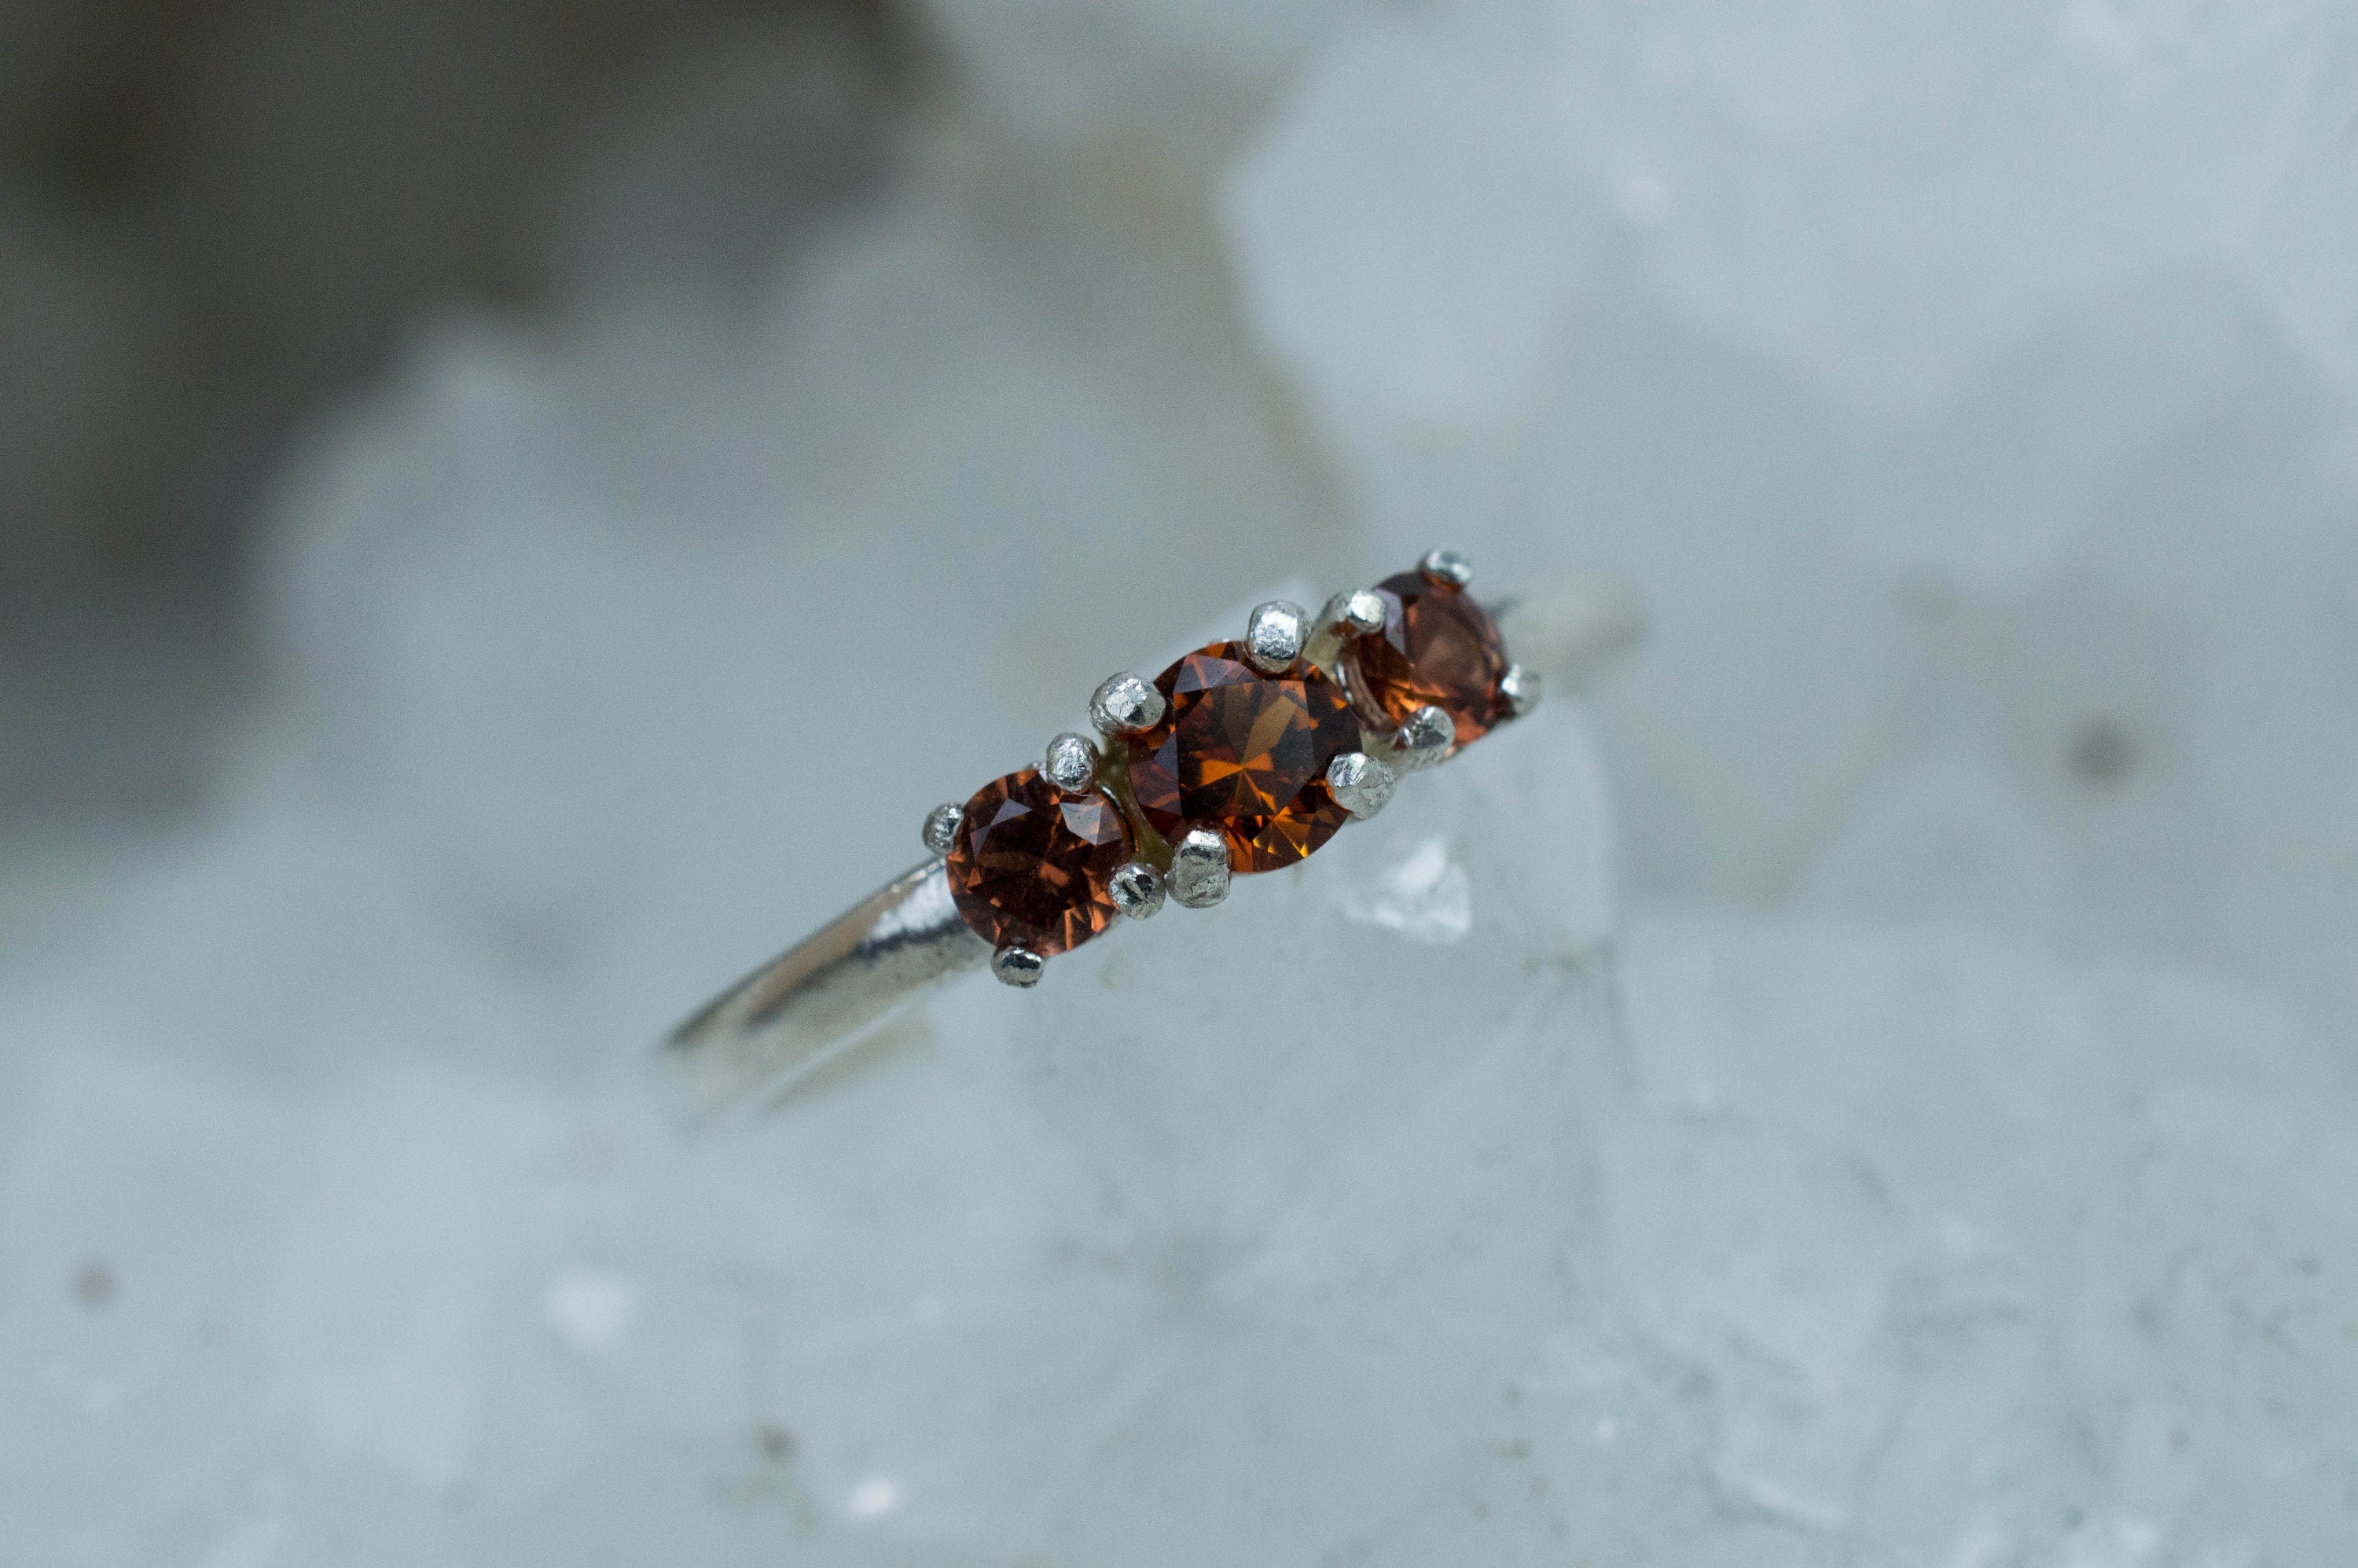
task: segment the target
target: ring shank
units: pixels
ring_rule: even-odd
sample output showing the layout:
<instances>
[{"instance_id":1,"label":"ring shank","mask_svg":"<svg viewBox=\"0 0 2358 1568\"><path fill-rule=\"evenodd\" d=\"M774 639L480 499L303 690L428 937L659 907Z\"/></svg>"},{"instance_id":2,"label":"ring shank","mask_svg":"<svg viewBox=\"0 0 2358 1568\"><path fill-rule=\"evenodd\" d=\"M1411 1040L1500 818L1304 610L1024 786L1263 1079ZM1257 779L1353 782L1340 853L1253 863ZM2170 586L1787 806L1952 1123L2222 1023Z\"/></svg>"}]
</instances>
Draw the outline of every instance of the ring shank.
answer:
<instances>
[{"instance_id":1,"label":"ring shank","mask_svg":"<svg viewBox=\"0 0 2358 1568\"><path fill-rule=\"evenodd\" d=\"M705 1098L719 1103L764 1087L783 1092L937 982L985 965L991 946L968 926L951 895L944 860L936 858L902 876L778 958L746 978L673 1032L663 1053L692 1072Z\"/></svg>"}]
</instances>

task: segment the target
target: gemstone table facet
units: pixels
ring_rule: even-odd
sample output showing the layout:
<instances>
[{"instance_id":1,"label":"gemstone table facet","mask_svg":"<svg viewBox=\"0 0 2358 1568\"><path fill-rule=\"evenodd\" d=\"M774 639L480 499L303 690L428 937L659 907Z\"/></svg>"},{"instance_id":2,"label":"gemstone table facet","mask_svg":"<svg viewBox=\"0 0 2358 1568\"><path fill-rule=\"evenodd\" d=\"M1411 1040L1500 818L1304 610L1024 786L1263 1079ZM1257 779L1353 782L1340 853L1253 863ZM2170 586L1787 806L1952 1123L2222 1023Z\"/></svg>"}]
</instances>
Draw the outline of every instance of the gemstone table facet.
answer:
<instances>
[{"instance_id":1,"label":"gemstone table facet","mask_svg":"<svg viewBox=\"0 0 2358 1568\"><path fill-rule=\"evenodd\" d=\"M1110 891L1113 873L1131 859L1131 837L1121 810L1102 793L1061 793L1033 768L997 779L976 794L966 806L946 865L953 899L969 925L995 947L1021 946L1045 957L1065 952L1103 931L1119 913Z\"/></svg>"},{"instance_id":2,"label":"gemstone table facet","mask_svg":"<svg viewBox=\"0 0 2358 1568\"><path fill-rule=\"evenodd\" d=\"M1164 671L1155 683L1167 703L1163 721L1127 741L1130 786L1143 817L1164 838L1175 837L1188 823L1217 827L1229 841L1232 869L1239 874L1264 871L1295 862L1319 849L1348 817L1328 790L1325 771L1336 756L1360 749L1360 724L1340 686L1303 660L1282 676L1265 676L1248 662L1243 644L1230 642L1202 648Z\"/></svg>"}]
</instances>

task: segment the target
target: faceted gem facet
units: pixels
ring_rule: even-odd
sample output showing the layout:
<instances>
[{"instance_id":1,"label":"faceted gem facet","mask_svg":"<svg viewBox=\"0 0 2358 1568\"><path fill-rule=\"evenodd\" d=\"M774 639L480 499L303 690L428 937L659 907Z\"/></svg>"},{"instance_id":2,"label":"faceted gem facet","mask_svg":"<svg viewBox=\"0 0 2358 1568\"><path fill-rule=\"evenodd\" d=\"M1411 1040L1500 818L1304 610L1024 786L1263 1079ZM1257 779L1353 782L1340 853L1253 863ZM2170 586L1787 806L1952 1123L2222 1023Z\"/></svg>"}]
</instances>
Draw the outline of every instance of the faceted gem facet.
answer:
<instances>
[{"instance_id":1,"label":"faceted gem facet","mask_svg":"<svg viewBox=\"0 0 2358 1568\"><path fill-rule=\"evenodd\" d=\"M1232 869L1238 873L1264 871L1299 860L1323 845L1348 816L1328 790L1326 770L1336 756L1360 748L1360 725L1340 687L1303 660L1282 676L1265 676L1249 663L1243 643L1221 642L1190 654L1162 673L1155 683L1167 706L1161 722L1128 741L1130 782L1140 811L1157 832L1173 838L1188 823L1217 827L1228 838Z\"/></svg>"},{"instance_id":2,"label":"faceted gem facet","mask_svg":"<svg viewBox=\"0 0 2358 1568\"><path fill-rule=\"evenodd\" d=\"M1452 718L1459 744L1472 741L1509 716L1509 706L1499 688L1508 665L1499 634L1488 613L1460 588L1412 571L1388 578L1372 590L1385 602L1386 622L1382 633L1352 639L1345 650L1343 667L1368 721L1390 728L1406 721L1420 707L1437 706Z\"/></svg>"},{"instance_id":3,"label":"faceted gem facet","mask_svg":"<svg viewBox=\"0 0 2358 1568\"><path fill-rule=\"evenodd\" d=\"M1112 874L1132 858L1130 828L1120 808L1102 793L1060 793L1033 768L993 780L968 802L946 862L953 898L968 925L997 949L1018 946L1045 957L1067 951L1103 931L1118 913L1110 888Z\"/></svg>"}]
</instances>

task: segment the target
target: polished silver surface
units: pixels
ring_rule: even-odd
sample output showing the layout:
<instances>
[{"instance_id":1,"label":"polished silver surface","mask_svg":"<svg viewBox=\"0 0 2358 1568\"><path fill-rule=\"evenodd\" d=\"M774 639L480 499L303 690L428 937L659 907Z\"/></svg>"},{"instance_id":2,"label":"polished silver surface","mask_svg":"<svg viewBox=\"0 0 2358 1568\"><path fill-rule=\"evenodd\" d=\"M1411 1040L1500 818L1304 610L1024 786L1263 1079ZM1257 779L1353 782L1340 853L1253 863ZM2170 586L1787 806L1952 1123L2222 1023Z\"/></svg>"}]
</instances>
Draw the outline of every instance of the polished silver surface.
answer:
<instances>
[{"instance_id":1,"label":"polished silver surface","mask_svg":"<svg viewBox=\"0 0 2358 1568\"><path fill-rule=\"evenodd\" d=\"M1356 818L1369 818L1379 813L1391 798L1398 779L1393 770L1383 762L1366 753L1357 752L1338 755L1327 768L1326 778L1332 796Z\"/></svg>"},{"instance_id":2,"label":"polished silver surface","mask_svg":"<svg viewBox=\"0 0 2358 1568\"><path fill-rule=\"evenodd\" d=\"M1032 950L1020 946L1011 946L995 952L991 960L992 972L1001 982L1011 987L1025 989L1037 985L1044 972L1047 959Z\"/></svg>"},{"instance_id":3,"label":"polished silver surface","mask_svg":"<svg viewBox=\"0 0 2358 1568\"><path fill-rule=\"evenodd\" d=\"M1472 563L1464 554L1452 549L1436 549L1427 553L1419 563L1419 571L1430 579L1450 583L1462 588L1470 582L1473 575Z\"/></svg>"},{"instance_id":4,"label":"polished silver surface","mask_svg":"<svg viewBox=\"0 0 2358 1568\"><path fill-rule=\"evenodd\" d=\"M937 855L946 855L954 846L957 831L963 818L964 804L957 802L946 802L934 808L925 817L922 831L923 841L927 849Z\"/></svg>"},{"instance_id":5,"label":"polished silver surface","mask_svg":"<svg viewBox=\"0 0 2358 1568\"><path fill-rule=\"evenodd\" d=\"M1444 710L1429 704L1415 710L1391 737L1392 764L1397 772L1409 772L1431 766L1446 757L1456 741L1455 723Z\"/></svg>"},{"instance_id":6,"label":"polished silver surface","mask_svg":"<svg viewBox=\"0 0 2358 1568\"><path fill-rule=\"evenodd\" d=\"M1500 681L1499 691L1512 717L1519 718L1526 716L1537 707L1543 697L1543 681L1540 672L1520 664L1510 664Z\"/></svg>"},{"instance_id":7,"label":"polished silver surface","mask_svg":"<svg viewBox=\"0 0 2358 1568\"><path fill-rule=\"evenodd\" d=\"M1048 782L1057 789L1068 794L1085 792L1095 784L1099 758L1098 747L1089 738L1076 732L1063 732L1053 739L1046 749L1043 772Z\"/></svg>"},{"instance_id":8,"label":"polished silver surface","mask_svg":"<svg viewBox=\"0 0 2358 1568\"><path fill-rule=\"evenodd\" d=\"M1090 706L1091 719L1100 732L1109 738L1146 730L1160 721L1165 710L1165 701L1156 687L1134 675L1124 672L1108 678L1093 694Z\"/></svg>"},{"instance_id":9,"label":"polished silver surface","mask_svg":"<svg viewBox=\"0 0 2358 1568\"><path fill-rule=\"evenodd\" d=\"M1303 652L1311 627L1308 613L1300 606L1288 601L1269 601L1255 608L1249 616L1246 640L1247 656L1251 664L1265 674L1281 675L1291 669Z\"/></svg>"},{"instance_id":10,"label":"polished silver surface","mask_svg":"<svg viewBox=\"0 0 2358 1568\"><path fill-rule=\"evenodd\" d=\"M1170 896L1184 907L1201 909L1216 905L1228 895L1231 881L1230 851L1225 836L1213 827L1198 826L1185 829L1175 841L1169 881Z\"/></svg>"},{"instance_id":11,"label":"polished silver surface","mask_svg":"<svg viewBox=\"0 0 2358 1568\"><path fill-rule=\"evenodd\" d=\"M966 925L952 898L944 862L936 859L911 871L775 960L743 979L675 1031L664 1051L688 1071L708 1100L726 1100L763 1087L785 1088L869 1033L935 983L980 967L992 957L990 946Z\"/></svg>"},{"instance_id":12,"label":"polished silver surface","mask_svg":"<svg viewBox=\"0 0 2358 1568\"><path fill-rule=\"evenodd\" d=\"M1164 903L1167 890L1163 877L1154 867L1142 861L1131 861L1117 869L1109 880L1109 892L1116 906L1124 916L1135 920L1147 919L1160 912Z\"/></svg>"}]
</instances>

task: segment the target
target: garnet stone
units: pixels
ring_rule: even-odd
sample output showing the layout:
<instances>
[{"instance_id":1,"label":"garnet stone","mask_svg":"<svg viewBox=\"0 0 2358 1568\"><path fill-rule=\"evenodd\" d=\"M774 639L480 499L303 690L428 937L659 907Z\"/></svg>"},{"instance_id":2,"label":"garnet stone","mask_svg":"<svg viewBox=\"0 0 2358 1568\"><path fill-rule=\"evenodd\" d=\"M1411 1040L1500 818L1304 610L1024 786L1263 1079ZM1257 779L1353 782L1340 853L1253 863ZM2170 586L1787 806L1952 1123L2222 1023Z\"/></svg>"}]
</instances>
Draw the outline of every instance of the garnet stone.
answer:
<instances>
[{"instance_id":1,"label":"garnet stone","mask_svg":"<svg viewBox=\"0 0 2358 1568\"><path fill-rule=\"evenodd\" d=\"M1458 586L1410 571L1386 579L1373 590L1385 603L1386 620L1382 633L1352 639L1343 656L1347 676L1368 722L1390 728L1402 723L1422 706L1437 706L1450 716L1460 745L1472 741L1509 717L1509 707L1498 687L1508 666L1499 634L1487 613Z\"/></svg>"},{"instance_id":2,"label":"garnet stone","mask_svg":"<svg viewBox=\"0 0 2358 1568\"><path fill-rule=\"evenodd\" d=\"M1129 827L1120 808L1102 793L1060 793L1033 768L997 779L976 794L966 806L946 863L954 901L968 925L996 948L1022 946L1044 957L1063 953L1102 932L1117 914L1109 888L1112 873L1132 858Z\"/></svg>"},{"instance_id":3,"label":"garnet stone","mask_svg":"<svg viewBox=\"0 0 2358 1568\"><path fill-rule=\"evenodd\" d=\"M1221 642L1190 654L1163 673L1155 682L1167 705L1161 723L1128 740L1129 778L1140 811L1156 831L1170 838L1192 823L1221 828L1229 842L1232 870L1239 873L1265 871L1299 860L1323 845L1347 817L1327 789L1325 772L1336 756L1360 749L1360 725L1340 687L1303 660L1280 676L1266 676L1248 663L1243 643Z\"/></svg>"}]
</instances>

